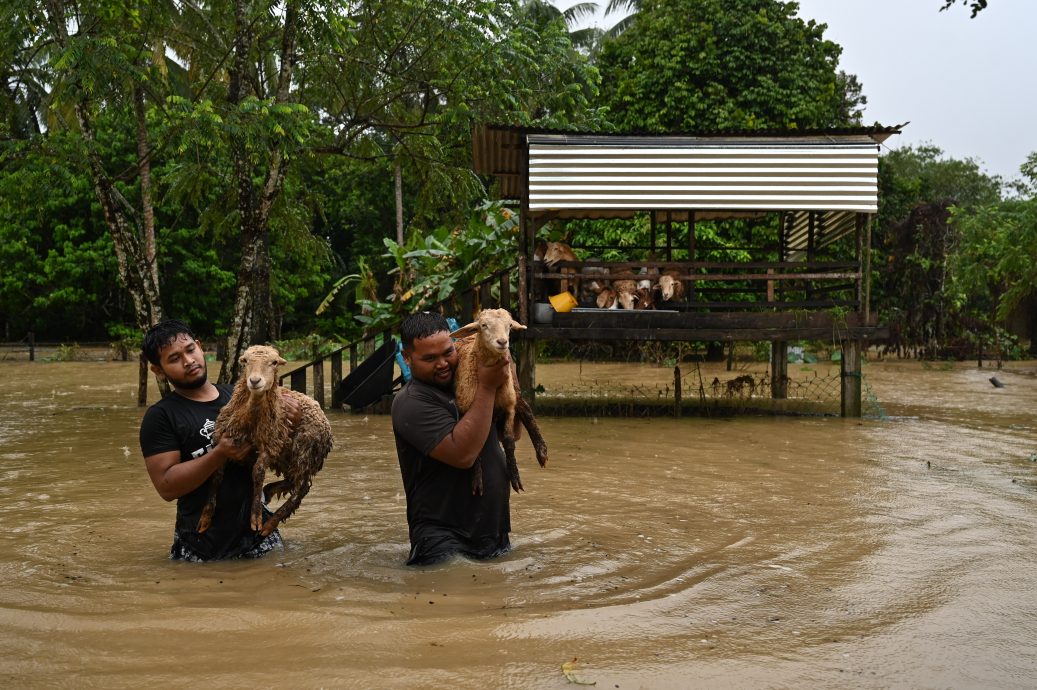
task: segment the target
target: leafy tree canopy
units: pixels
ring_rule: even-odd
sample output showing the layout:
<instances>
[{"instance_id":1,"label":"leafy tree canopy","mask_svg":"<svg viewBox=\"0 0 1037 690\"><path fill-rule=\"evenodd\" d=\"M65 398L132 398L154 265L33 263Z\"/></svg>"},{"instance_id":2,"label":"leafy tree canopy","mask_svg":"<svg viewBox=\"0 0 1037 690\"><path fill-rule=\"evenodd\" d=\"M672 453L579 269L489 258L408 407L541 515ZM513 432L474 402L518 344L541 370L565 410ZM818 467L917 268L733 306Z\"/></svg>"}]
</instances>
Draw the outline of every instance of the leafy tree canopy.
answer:
<instances>
[{"instance_id":1,"label":"leafy tree canopy","mask_svg":"<svg viewBox=\"0 0 1037 690\"><path fill-rule=\"evenodd\" d=\"M839 46L823 37L825 25L797 18L795 4L771 0L645 0L628 30L602 46L599 62L602 78L602 97L616 125L625 131L703 131L721 129L808 128L831 127L859 122L863 98L856 77L838 72Z\"/></svg>"}]
</instances>

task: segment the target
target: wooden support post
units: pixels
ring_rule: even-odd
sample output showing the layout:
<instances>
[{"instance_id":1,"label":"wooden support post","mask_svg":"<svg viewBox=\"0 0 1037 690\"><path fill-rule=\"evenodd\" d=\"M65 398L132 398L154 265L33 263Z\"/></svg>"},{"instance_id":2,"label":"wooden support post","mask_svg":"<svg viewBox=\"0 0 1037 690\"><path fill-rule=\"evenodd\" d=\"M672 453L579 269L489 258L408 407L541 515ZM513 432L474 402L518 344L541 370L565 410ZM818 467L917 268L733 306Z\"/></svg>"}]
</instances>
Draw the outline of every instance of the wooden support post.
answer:
<instances>
[{"instance_id":1,"label":"wooden support post","mask_svg":"<svg viewBox=\"0 0 1037 690\"><path fill-rule=\"evenodd\" d=\"M862 416L862 402L861 398L862 390L861 367L861 340L844 340L842 344L841 379L841 413L843 417L858 418Z\"/></svg>"},{"instance_id":2,"label":"wooden support post","mask_svg":"<svg viewBox=\"0 0 1037 690\"><path fill-rule=\"evenodd\" d=\"M536 342L531 338L522 338L515 343L517 359L516 366L518 375L520 392L522 396L535 411L535 360Z\"/></svg>"},{"instance_id":3,"label":"wooden support post","mask_svg":"<svg viewBox=\"0 0 1037 690\"><path fill-rule=\"evenodd\" d=\"M672 241L673 231L672 212L667 209L666 236L666 261L672 261Z\"/></svg>"},{"instance_id":4,"label":"wooden support post","mask_svg":"<svg viewBox=\"0 0 1037 690\"><path fill-rule=\"evenodd\" d=\"M31 362L35 360L35 336L34 332L30 331L28 335L29 361Z\"/></svg>"},{"instance_id":5,"label":"wooden support post","mask_svg":"<svg viewBox=\"0 0 1037 690\"><path fill-rule=\"evenodd\" d=\"M491 283L487 281L481 284L479 290L479 312L483 309L491 308L492 293L491 292Z\"/></svg>"},{"instance_id":6,"label":"wooden support post","mask_svg":"<svg viewBox=\"0 0 1037 690\"><path fill-rule=\"evenodd\" d=\"M682 380L680 366L674 366L674 417L682 417Z\"/></svg>"},{"instance_id":7,"label":"wooden support post","mask_svg":"<svg viewBox=\"0 0 1037 690\"><path fill-rule=\"evenodd\" d=\"M534 283L527 280L527 260L524 254L520 254L518 258L518 319L522 324L527 325L530 323L529 312L529 293L528 286Z\"/></svg>"},{"instance_id":8,"label":"wooden support post","mask_svg":"<svg viewBox=\"0 0 1037 690\"><path fill-rule=\"evenodd\" d=\"M358 355L357 346L354 344L350 346L349 353L350 373L357 368L358 364Z\"/></svg>"},{"instance_id":9,"label":"wooden support post","mask_svg":"<svg viewBox=\"0 0 1037 690\"><path fill-rule=\"evenodd\" d=\"M816 239L815 234L817 229L816 226L817 213L811 210L808 214L807 256L807 262L813 262L815 258ZM806 300L811 300L813 296L813 288L811 280L804 280L805 296Z\"/></svg>"},{"instance_id":10,"label":"wooden support post","mask_svg":"<svg viewBox=\"0 0 1037 690\"><path fill-rule=\"evenodd\" d=\"M342 354L340 350L331 355L331 406L335 409L339 409L341 405L341 401L339 398L339 384L343 378L342 371Z\"/></svg>"},{"instance_id":11,"label":"wooden support post","mask_svg":"<svg viewBox=\"0 0 1037 690\"><path fill-rule=\"evenodd\" d=\"M653 210L651 214L650 231L650 258L654 258L655 247L656 245L657 223L656 214Z\"/></svg>"},{"instance_id":12,"label":"wooden support post","mask_svg":"<svg viewBox=\"0 0 1037 690\"><path fill-rule=\"evenodd\" d=\"M856 258L859 275L857 282L857 311L861 314L865 314L864 301L864 246L865 214L857 213L855 217Z\"/></svg>"},{"instance_id":13,"label":"wooden support post","mask_svg":"<svg viewBox=\"0 0 1037 690\"><path fill-rule=\"evenodd\" d=\"M324 359L319 359L312 364L313 371L314 391L313 397L323 410L325 406L324 365Z\"/></svg>"},{"instance_id":14,"label":"wooden support post","mask_svg":"<svg viewBox=\"0 0 1037 690\"><path fill-rule=\"evenodd\" d=\"M866 222L864 250L864 301L863 316L865 325L870 325L870 295L871 271L870 267L871 261L871 237L872 215L869 214Z\"/></svg>"},{"instance_id":15,"label":"wooden support post","mask_svg":"<svg viewBox=\"0 0 1037 690\"><path fill-rule=\"evenodd\" d=\"M787 399L788 395L788 343L785 341L773 341L771 348L771 382L772 400Z\"/></svg>"},{"instance_id":16,"label":"wooden support post","mask_svg":"<svg viewBox=\"0 0 1037 690\"><path fill-rule=\"evenodd\" d=\"M503 272L500 277L498 301L498 308L502 308L512 310L509 277L508 272Z\"/></svg>"},{"instance_id":17,"label":"wooden support post","mask_svg":"<svg viewBox=\"0 0 1037 690\"><path fill-rule=\"evenodd\" d=\"M688 210L688 261L693 263L696 259L696 212L692 210ZM688 301L692 302L696 301L696 283L691 280L686 282ZM693 272L695 269L688 268L689 272Z\"/></svg>"}]
</instances>

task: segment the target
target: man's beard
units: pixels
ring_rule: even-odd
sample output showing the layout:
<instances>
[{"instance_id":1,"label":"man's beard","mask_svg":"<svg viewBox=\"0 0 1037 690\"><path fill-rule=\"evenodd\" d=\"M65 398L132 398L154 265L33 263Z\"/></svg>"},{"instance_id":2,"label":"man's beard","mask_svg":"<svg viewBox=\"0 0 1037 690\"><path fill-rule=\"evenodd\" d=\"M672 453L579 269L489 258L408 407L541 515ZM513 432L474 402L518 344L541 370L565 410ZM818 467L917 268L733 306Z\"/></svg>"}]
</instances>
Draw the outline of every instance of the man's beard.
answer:
<instances>
[{"instance_id":1,"label":"man's beard","mask_svg":"<svg viewBox=\"0 0 1037 690\"><path fill-rule=\"evenodd\" d=\"M200 371L196 379L190 380L185 380L175 379L167 375L167 380L174 388L184 390L192 390L200 388L206 384L208 380L207 373L207 365L203 363Z\"/></svg>"}]
</instances>

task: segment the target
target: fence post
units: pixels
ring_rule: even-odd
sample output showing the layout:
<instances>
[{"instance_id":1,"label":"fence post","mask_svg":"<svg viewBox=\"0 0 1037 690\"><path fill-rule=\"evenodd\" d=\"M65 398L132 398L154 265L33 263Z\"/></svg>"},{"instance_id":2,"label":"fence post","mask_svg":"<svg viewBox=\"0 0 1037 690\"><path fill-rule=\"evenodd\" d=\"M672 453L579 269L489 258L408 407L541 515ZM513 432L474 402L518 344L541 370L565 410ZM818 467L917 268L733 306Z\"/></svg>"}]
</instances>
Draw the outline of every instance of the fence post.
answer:
<instances>
[{"instance_id":1,"label":"fence post","mask_svg":"<svg viewBox=\"0 0 1037 690\"><path fill-rule=\"evenodd\" d=\"M331 380L332 384L331 399L332 408L338 409L341 404L339 397L339 385L342 379L342 357L341 350L340 350L331 355Z\"/></svg>"},{"instance_id":2,"label":"fence post","mask_svg":"<svg viewBox=\"0 0 1037 690\"><path fill-rule=\"evenodd\" d=\"M322 409L325 408L324 369L324 360L320 359L313 363L314 398L318 403Z\"/></svg>"},{"instance_id":3,"label":"fence post","mask_svg":"<svg viewBox=\"0 0 1037 690\"><path fill-rule=\"evenodd\" d=\"M139 356L139 368L138 391L137 401L138 407L145 407L147 404L147 392L149 376L149 363L142 351Z\"/></svg>"},{"instance_id":4,"label":"fence post","mask_svg":"<svg viewBox=\"0 0 1037 690\"><path fill-rule=\"evenodd\" d=\"M771 346L771 382L772 400L787 399L788 395L788 343L785 341L772 341Z\"/></svg>"},{"instance_id":5,"label":"fence post","mask_svg":"<svg viewBox=\"0 0 1037 690\"><path fill-rule=\"evenodd\" d=\"M29 357L29 361L35 361L35 337L34 332L30 331L28 333Z\"/></svg>"},{"instance_id":6,"label":"fence post","mask_svg":"<svg viewBox=\"0 0 1037 690\"><path fill-rule=\"evenodd\" d=\"M679 366L674 366L674 416L679 418L682 414L682 381L681 372Z\"/></svg>"},{"instance_id":7,"label":"fence post","mask_svg":"<svg viewBox=\"0 0 1037 690\"><path fill-rule=\"evenodd\" d=\"M305 394L306 392L306 367L304 366L291 372L290 377L290 388L295 391Z\"/></svg>"},{"instance_id":8,"label":"fence post","mask_svg":"<svg viewBox=\"0 0 1037 690\"><path fill-rule=\"evenodd\" d=\"M860 418L862 414L861 341L857 340L845 340L842 344L841 373L841 412L843 417Z\"/></svg>"}]
</instances>

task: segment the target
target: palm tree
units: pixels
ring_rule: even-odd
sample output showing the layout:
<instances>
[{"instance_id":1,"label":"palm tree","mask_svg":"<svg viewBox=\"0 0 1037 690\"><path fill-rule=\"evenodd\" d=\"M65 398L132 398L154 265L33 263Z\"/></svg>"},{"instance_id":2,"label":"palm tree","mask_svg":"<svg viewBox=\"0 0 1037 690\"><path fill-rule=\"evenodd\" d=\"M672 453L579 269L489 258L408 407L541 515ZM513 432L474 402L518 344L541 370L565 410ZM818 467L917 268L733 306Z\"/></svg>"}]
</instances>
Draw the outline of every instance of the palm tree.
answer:
<instances>
[{"instance_id":1,"label":"palm tree","mask_svg":"<svg viewBox=\"0 0 1037 690\"><path fill-rule=\"evenodd\" d=\"M595 17L601 9L598 2L580 2L564 10L560 10L555 4L546 0L528 0L523 4L527 15L534 25L542 26L561 18L569 29L569 35L573 46L590 54L595 52L600 42L602 31L595 27L576 28L583 20Z\"/></svg>"}]
</instances>

